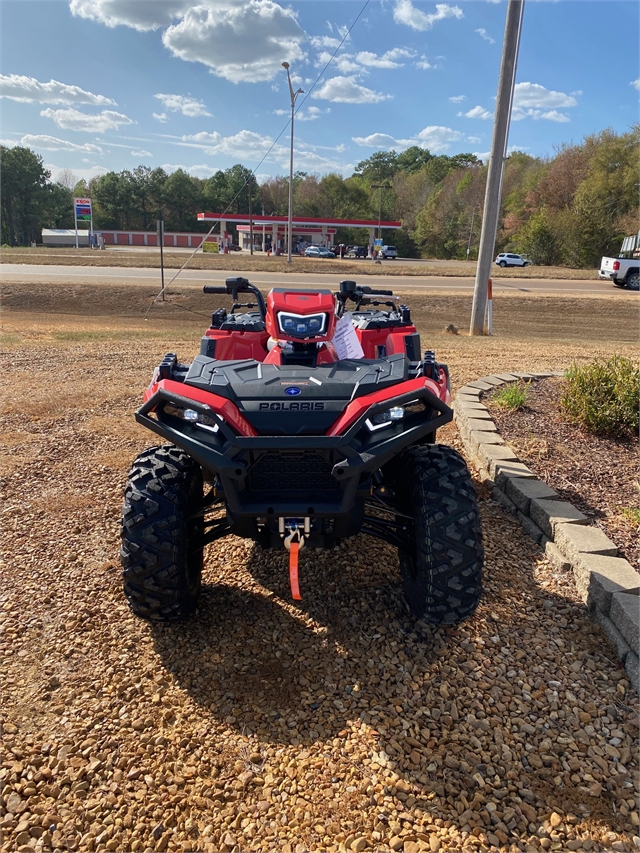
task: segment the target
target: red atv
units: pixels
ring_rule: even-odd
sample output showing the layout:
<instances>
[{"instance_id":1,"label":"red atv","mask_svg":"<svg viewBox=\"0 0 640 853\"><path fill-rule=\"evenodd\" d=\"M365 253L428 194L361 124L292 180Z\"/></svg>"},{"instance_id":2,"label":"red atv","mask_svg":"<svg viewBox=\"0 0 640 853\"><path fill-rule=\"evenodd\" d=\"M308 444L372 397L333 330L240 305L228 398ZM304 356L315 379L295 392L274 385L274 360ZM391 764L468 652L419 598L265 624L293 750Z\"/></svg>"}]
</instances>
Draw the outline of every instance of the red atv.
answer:
<instances>
[{"instance_id":1,"label":"red atv","mask_svg":"<svg viewBox=\"0 0 640 853\"><path fill-rule=\"evenodd\" d=\"M350 281L341 282L339 291L272 289L267 298L244 278L229 278L224 287L204 287L204 292L230 294L235 301L231 311L216 310L194 362L183 366L172 353L165 356L156 370L135 419L169 443L143 452L133 464L124 496L121 556L125 594L135 614L153 621L176 621L194 612L200 593L204 546L230 534L249 538L266 548L288 549L291 596L299 600L298 557L302 548L330 548L362 531L397 547L407 603L412 613L434 624L453 624L473 614L481 594L483 551L475 490L463 458L449 447L435 444L436 429L452 420L448 372L431 351L421 352L420 339L407 308L390 291L372 290ZM251 293L256 302L239 303L240 293Z\"/></svg>"}]
</instances>

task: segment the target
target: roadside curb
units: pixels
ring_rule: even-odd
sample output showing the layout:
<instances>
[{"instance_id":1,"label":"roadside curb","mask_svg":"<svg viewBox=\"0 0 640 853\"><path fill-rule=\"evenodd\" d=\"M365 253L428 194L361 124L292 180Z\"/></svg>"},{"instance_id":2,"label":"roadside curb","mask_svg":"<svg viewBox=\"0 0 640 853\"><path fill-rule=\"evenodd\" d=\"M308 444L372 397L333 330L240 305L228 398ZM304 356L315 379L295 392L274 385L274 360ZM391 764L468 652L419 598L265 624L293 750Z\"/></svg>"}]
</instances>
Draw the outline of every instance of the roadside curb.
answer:
<instances>
[{"instance_id":1,"label":"roadside curb","mask_svg":"<svg viewBox=\"0 0 640 853\"><path fill-rule=\"evenodd\" d=\"M516 372L485 376L459 389L453 403L455 421L468 456L479 469L481 476L490 486L493 499L504 509L519 520L523 528L542 549L549 560L560 569L573 571L577 590L591 613L615 647L633 685L640 693L640 577L628 561L617 556L618 548L599 528L588 526L588 518L571 504L560 499L559 495L522 463L500 435L487 407L481 402L482 394L499 386L524 379L534 381L564 374L558 373L527 373Z\"/></svg>"}]
</instances>

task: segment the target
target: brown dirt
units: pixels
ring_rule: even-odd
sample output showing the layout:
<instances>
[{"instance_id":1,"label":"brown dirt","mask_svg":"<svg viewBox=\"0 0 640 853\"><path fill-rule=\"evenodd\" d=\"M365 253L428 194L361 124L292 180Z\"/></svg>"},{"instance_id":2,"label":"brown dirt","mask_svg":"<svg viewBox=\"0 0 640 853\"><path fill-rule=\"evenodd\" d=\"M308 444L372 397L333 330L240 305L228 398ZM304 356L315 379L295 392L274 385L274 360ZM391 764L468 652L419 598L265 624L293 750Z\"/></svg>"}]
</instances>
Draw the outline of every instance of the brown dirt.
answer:
<instances>
[{"instance_id":1,"label":"brown dirt","mask_svg":"<svg viewBox=\"0 0 640 853\"><path fill-rule=\"evenodd\" d=\"M563 378L551 378L526 385L526 408L513 411L493 401L495 394L488 395L487 402L493 418L501 434L536 475L591 519L591 523L601 528L618 547L621 555L638 569L640 558L640 513L638 506L640 487L638 476L638 440L626 440L597 437L570 422L559 405L564 385Z\"/></svg>"},{"instance_id":2,"label":"brown dirt","mask_svg":"<svg viewBox=\"0 0 640 853\"><path fill-rule=\"evenodd\" d=\"M320 273L332 274L334 270L341 276L380 275L382 269L387 276L475 276L476 263L426 261L422 263L405 263L387 260L381 265L366 260L316 259L293 257L291 266L284 257L267 257L241 252L224 256L196 253L187 267L191 269L226 270L239 272ZM104 267L160 267L159 253L127 251L113 249L102 252L69 248L50 249L41 248L3 248L0 252L0 262L10 264L35 264ZM527 279L532 278L578 280L597 280L597 271L592 269L572 269L565 267L529 266L525 268L500 268L493 266L492 278ZM189 254L166 252L164 256L164 266L168 269L181 268Z\"/></svg>"},{"instance_id":3,"label":"brown dirt","mask_svg":"<svg viewBox=\"0 0 640 853\"><path fill-rule=\"evenodd\" d=\"M120 588L118 554L122 493L131 459L155 441L132 417L153 369L167 350L190 360L215 303L184 287L174 295L191 314L170 303L142 319L152 293L149 288L51 284L6 287L4 313L2 495L4 577L0 599L3 635L3 850L154 851L347 851L499 851L631 849L638 822L636 696L608 643L576 594L571 575L559 573L478 481L485 547L485 592L476 616L454 629L435 631L405 615L395 551L362 535L328 552L303 552L300 574L303 602L291 602L283 554L259 551L233 536L205 550L204 594L198 614L185 625L153 628L130 615ZM496 338L443 335L445 322L467 327L471 297L412 298L423 342L450 364L454 389L479 376L518 368L543 371L621 351L638 353L632 312L617 300L507 297L496 300ZM439 432L440 441L460 447L453 425Z\"/></svg>"}]
</instances>

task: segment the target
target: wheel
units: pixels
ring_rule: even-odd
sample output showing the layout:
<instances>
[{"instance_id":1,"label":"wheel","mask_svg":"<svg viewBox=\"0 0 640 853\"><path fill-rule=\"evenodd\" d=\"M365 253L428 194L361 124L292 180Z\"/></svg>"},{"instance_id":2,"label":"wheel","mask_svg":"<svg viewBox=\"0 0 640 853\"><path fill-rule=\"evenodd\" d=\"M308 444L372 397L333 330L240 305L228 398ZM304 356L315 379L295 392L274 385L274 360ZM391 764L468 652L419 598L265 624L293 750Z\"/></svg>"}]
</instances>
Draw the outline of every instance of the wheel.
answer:
<instances>
[{"instance_id":1,"label":"wheel","mask_svg":"<svg viewBox=\"0 0 640 853\"><path fill-rule=\"evenodd\" d=\"M625 282L626 286L629 290L638 291L640 287L640 275L638 271L634 271L627 274Z\"/></svg>"},{"instance_id":2,"label":"wheel","mask_svg":"<svg viewBox=\"0 0 640 853\"><path fill-rule=\"evenodd\" d=\"M502 268L506 267L507 265L508 264L504 261L500 261L498 265Z\"/></svg>"},{"instance_id":3,"label":"wheel","mask_svg":"<svg viewBox=\"0 0 640 853\"><path fill-rule=\"evenodd\" d=\"M403 483L399 503L413 518L413 539L410 551L398 550L406 601L412 614L435 625L455 624L471 616L477 608L482 592L483 545L475 490L464 459L451 448L441 445L412 447L399 458L397 483Z\"/></svg>"},{"instance_id":4,"label":"wheel","mask_svg":"<svg viewBox=\"0 0 640 853\"><path fill-rule=\"evenodd\" d=\"M171 445L147 449L133 463L126 488L121 530L122 544L120 551L124 592L134 613L150 621L171 622L186 618L195 610L201 589L201 578L203 558L201 540L203 532L202 515L194 517L202 502L203 490L202 474L199 465L181 450Z\"/></svg>"}]
</instances>

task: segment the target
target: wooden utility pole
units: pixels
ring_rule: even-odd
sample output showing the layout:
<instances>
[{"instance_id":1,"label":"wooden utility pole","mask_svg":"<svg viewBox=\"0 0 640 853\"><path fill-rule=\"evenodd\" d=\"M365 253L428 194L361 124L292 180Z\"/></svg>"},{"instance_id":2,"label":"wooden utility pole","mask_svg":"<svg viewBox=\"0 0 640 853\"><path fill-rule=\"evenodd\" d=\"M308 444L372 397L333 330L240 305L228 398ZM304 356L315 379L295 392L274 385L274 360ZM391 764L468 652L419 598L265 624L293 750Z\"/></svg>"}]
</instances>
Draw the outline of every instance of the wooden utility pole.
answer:
<instances>
[{"instance_id":1,"label":"wooden utility pole","mask_svg":"<svg viewBox=\"0 0 640 853\"><path fill-rule=\"evenodd\" d=\"M525 0L508 0L503 49L495 111L493 134L486 189L478 259L470 328L470 336L484 335L489 281L494 254L501 195L503 170L507 151L508 133L511 115L516 74L518 53Z\"/></svg>"}]
</instances>

